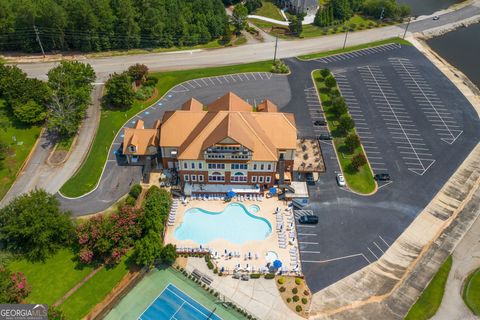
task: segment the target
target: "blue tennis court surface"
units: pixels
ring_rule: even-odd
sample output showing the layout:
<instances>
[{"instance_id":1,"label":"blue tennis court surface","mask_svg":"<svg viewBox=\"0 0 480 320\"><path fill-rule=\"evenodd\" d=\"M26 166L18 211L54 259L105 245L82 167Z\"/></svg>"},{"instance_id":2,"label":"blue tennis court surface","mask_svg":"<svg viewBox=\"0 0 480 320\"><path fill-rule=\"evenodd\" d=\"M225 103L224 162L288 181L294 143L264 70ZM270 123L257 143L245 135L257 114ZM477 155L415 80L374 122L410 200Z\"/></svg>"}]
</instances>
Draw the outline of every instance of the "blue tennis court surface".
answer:
<instances>
[{"instance_id":1,"label":"blue tennis court surface","mask_svg":"<svg viewBox=\"0 0 480 320\"><path fill-rule=\"evenodd\" d=\"M162 292L143 313L139 318L142 320L162 320L166 319L179 320L204 320L208 319L217 320L221 320L221 318L214 314L195 300L183 292L172 284L169 284Z\"/></svg>"}]
</instances>

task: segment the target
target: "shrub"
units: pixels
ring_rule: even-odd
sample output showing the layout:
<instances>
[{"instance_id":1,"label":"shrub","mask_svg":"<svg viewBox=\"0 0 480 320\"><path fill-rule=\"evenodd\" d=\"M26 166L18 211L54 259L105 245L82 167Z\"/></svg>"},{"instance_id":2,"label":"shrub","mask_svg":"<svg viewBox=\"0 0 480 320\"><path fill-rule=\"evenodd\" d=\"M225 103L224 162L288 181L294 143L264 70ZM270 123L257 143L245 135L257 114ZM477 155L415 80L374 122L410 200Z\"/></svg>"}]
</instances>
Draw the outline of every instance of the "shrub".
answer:
<instances>
[{"instance_id":1,"label":"shrub","mask_svg":"<svg viewBox=\"0 0 480 320\"><path fill-rule=\"evenodd\" d=\"M302 284L302 279L300 278L295 278L295 284L298 285Z\"/></svg>"},{"instance_id":2,"label":"shrub","mask_svg":"<svg viewBox=\"0 0 480 320\"><path fill-rule=\"evenodd\" d=\"M286 290L287 289L283 286L279 288L280 293L281 292L285 292Z\"/></svg>"},{"instance_id":3,"label":"shrub","mask_svg":"<svg viewBox=\"0 0 480 320\"><path fill-rule=\"evenodd\" d=\"M321 68L320 73L323 78L325 78L330 75L330 70L326 68L322 69Z\"/></svg>"},{"instance_id":4,"label":"shrub","mask_svg":"<svg viewBox=\"0 0 480 320\"><path fill-rule=\"evenodd\" d=\"M289 303L292 301L291 298L287 298L286 300L288 304Z\"/></svg>"},{"instance_id":5,"label":"shrub","mask_svg":"<svg viewBox=\"0 0 480 320\"><path fill-rule=\"evenodd\" d=\"M354 120L353 119L350 115L346 114L345 114L341 116L339 120L338 129L344 134L345 134L349 131L354 128L355 124Z\"/></svg>"},{"instance_id":6,"label":"shrub","mask_svg":"<svg viewBox=\"0 0 480 320\"><path fill-rule=\"evenodd\" d=\"M216 296L217 298L219 294L216 290L214 293L215 298Z\"/></svg>"},{"instance_id":7,"label":"shrub","mask_svg":"<svg viewBox=\"0 0 480 320\"><path fill-rule=\"evenodd\" d=\"M308 290L304 290L303 294L306 296L310 296L308 295L310 294Z\"/></svg>"},{"instance_id":8,"label":"shrub","mask_svg":"<svg viewBox=\"0 0 480 320\"><path fill-rule=\"evenodd\" d=\"M128 206L134 206L136 201L136 199L130 195L129 194L125 200L125 204Z\"/></svg>"},{"instance_id":9,"label":"shrub","mask_svg":"<svg viewBox=\"0 0 480 320\"><path fill-rule=\"evenodd\" d=\"M207 264L208 267L211 271L214 267L214 266L212 262L210 261L208 261Z\"/></svg>"},{"instance_id":10,"label":"shrub","mask_svg":"<svg viewBox=\"0 0 480 320\"><path fill-rule=\"evenodd\" d=\"M271 69L271 72L274 73L278 73L285 74L290 72L290 70L287 65L280 60L276 60L274 63L274 64Z\"/></svg>"},{"instance_id":11,"label":"shrub","mask_svg":"<svg viewBox=\"0 0 480 320\"><path fill-rule=\"evenodd\" d=\"M256 279L260 278L261 275L258 273L253 273L249 276L251 277L249 278Z\"/></svg>"},{"instance_id":12,"label":"shrub","mask_svg":"<svg viewBox=\"0 0 480 320\"><path fill-rule=\"evenodd\" d=\"M364 154L360 153L353 156L351 164L353 168L357 170L368 162Z\"/></svg>"},{"instance_id":13,"label":"shrub","mask_svg":"<svg viewBox=\"0 0 480 320\"><path fill-rule=\"evenodd\" d=\"M218 268L214 268L214 271L213 269L214 274L217 274L218 272Z\"/></svg>"},{"instance_id":14,"label":"shrub","mask_svg":"<svg viewBox=\"0 0 480 320\"><path fill-rule=\"evenodd\" d=\"M153 76L148 76L145 81L144 84L148 86L155 86L158 82L159 81L157 77Z\"/></svg>"},{"instance_id":15,"label":"shrub","mask_svg":"<svg viewBox=\"0 0 480 320\"><path fill-rule=\"evenodd\" d=\"M205 262L211 261L211 259L209 255L207 254L208 255L204 255L204 258Z\"/></svg>"},{"instance_id":16,"label":"shrub","mask_svg":"<svg viewBox=\"0 0 480 320\"><path fill-rule=\"evenodd\" d=\"M299 305L296 306L296 311L299 312L303 311L302 310L302 307Z\"/></svg>"},{"instance_id":17,"label":"shrub","mask_svg":"<svg viewBox=\"0 0 480 320\"><path fill-rule=\"evenodd\" d=\"M299 297L298 295L294 295L292 298L294 302L298 302L300 298Z\"/></svg>"},{"instance_id":18,"label":"shrub","mask_svg":"<svg viewBox=\"0 0 480 320\"><path fill-rule=\"evenodd\" d=\"M307 304L308 303L308 299L306 298L302 298L301 300L302 304Z\"/></svg>"},{"instance_id":19,"label":"shrub","mask_svg":"<svg viewBox=\"0 0 480 320\"><path fill-rule=\"evenodd\" d=\"M129 192L129 195L136 199L138 198L142 191L142 187L138 184L136 184L132 186Z\"/></svg>"},{"instance_id":20,"label":"shrub","mask_svg":"<svg viewBox=\"0 0 480 320\"><path fill-rule=\"evenodd\" d=\"M357 26L355 23L350 23L349 27L351 31L352 30L354 30L358 27Z\"/></svg>"},{"instance_id":21,"label":"shrub","mask_svg":"<svg viewBox=\"0 0 480 320\"><path fill-rule=\"evenodd\" d=\"M327 87L331 89L335 87L336 85L337 84L335 79L332 75L328 75L325 79L325 82L324 80L326 87Z\"/></svg>"},{"instance_id":22,"label":"shrub","mask_svg":"<svg viewBox=\"0 0 480 320\"><path fill-rule=\"evenodd\" d=\"M346 137L344 141L345 147L346 148L348 152L353 153L355 149L359 147L360 145L360 139L358 135L354 133L351 133Z\"/></svg>"},{"instance_id":23,"label":"shrub","mask_svg":"<svg viewBox=\"0 0 480 320\"><path fill-rule=\"evenodd\" d=\"M298 293L298 289L297 288L293 288L292 291L293 294L297 294Z\"/></svg>"},{"instance_id":24,"label":"shrub","mask_svg":"<svg viewBox=\"0 0 480 320\"><path fill-rule=\"evenodd\" d=\"M275 274L273 273L268 273L265 275L265 279L273 279L275 278Z\"/></svg>"},{"instance_id":25,"label":"shrub","mask_svg":"<svg viewBox=\"0 0 480 320\"><path fill-rule=\"evenodd\" d=\"M142 85L143 86L139 88L135 94L135 98L142 101L147 100L153 95L154 90L154 86L150 86Z\"/></svg>"},{"instance_id":26,"label":"shrub","mask_svg":"<svg viewBox=\"0 0 480 320\"><path fill-rule=\"evenodd\" d=\"M284 277L281 277L276 281L281 285L285 283L285 278Z\"/></svg>"}]
</instances>

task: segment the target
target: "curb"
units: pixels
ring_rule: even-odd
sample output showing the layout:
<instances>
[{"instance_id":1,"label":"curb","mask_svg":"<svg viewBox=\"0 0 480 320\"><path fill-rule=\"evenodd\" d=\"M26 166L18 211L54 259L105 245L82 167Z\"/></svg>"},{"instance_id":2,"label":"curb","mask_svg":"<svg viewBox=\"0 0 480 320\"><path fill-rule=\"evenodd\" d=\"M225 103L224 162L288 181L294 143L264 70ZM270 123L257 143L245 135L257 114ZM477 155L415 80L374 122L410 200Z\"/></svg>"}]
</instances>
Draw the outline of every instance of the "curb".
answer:
<instances>
[{"instance_id":1,"label":"curb","mask_svg":"<svg viewBox=\"0 0 480 320\"><path fill-rule=\"evenodd\" d=\"M47 164L54 167L57 167L65 163L69 158L72 152L78 137L78 133L73 139L69 149L67 153L63 159L60 162L56 163L52 163L50 160L53 155L55 152L58 146L58 143L56 144L48 157L46 161Z\"/></svg>"}]
</instances>

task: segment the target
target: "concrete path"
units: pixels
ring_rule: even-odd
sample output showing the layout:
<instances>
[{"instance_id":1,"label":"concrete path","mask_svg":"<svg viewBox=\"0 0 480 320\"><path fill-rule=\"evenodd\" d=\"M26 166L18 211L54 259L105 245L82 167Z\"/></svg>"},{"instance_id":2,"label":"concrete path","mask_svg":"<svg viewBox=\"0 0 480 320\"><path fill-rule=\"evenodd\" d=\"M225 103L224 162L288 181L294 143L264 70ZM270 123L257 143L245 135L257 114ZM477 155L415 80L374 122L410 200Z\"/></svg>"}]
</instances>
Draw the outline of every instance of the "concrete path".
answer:
<instances>
[{"instance_id":1,"label":"concrete path","mask_svg":"<svg viewBox=\"0 0 480 320\"><path fill-rule=\"evenodd\" d=\"M209 270L203 258L189 258L186 269L190 272L196 269L209 276L214 280L211 287L246 310L257 318L264 320L276 320L281 319L296 320L304 319L288 308L283 301L277 288L275 280L267 280L263 278L259 279L252 279L245 281L234 279L230 276L226 276L220 277Z\"/></svg>"},{"instance_id":2,"label":"concrete path","mask_svg":"<svg viewBox=\"0 0 480 320\"><path fill-rule=\"evenodd\" d=\"M4 206L15 197L19 195L30 191L36 188L42 188L51 193L56 193L60 188L76 171L79 168L87 154L96 132L100 118L100 101L103 85L100 84L95 86L92 92L92 103L87 110L85 119L80 128L76 142L69 157L66 162L59 166L52 166L47 164L47 160L54 146L49 140L46 132L42 135L29 161L8 192L0 202L0 207Z\"/></svg>"},{"instance_id":3,"label":"concrete path","mask_svg":"<svg viewBox=\"0 0 480 320\"><path fill-rule=\"evenodd\" d=\"M463 287L463 281L471 272L480 267L480 243L479 239L480 229L480 218L477 219L468 232L457 246L453 254L453 262L451 270L447 280L444 296L440 307L432 320L455 320L478 319L465 304L461 296Z\"/></svg>"},{"instance_id":4,"label":"concrete path","mask_svg":"<svg viewBox=\"0 0 480 320\"><path fill-rule=\"evenodd\" d=\"M285 16L285 19L287 21L283 21L270 18L262 16L254 15L248 15L248 18L251 18L260 20L264 21L269 22L280 25L287 26L289 25L289 22ZM312 24L314 20L315 16L313 15L307 15L309 16L305 16L304 20L302 21L302 25L305 25ZM284 16L286 15L282 12L282 15Z\"/></svg>"}]
</instances>

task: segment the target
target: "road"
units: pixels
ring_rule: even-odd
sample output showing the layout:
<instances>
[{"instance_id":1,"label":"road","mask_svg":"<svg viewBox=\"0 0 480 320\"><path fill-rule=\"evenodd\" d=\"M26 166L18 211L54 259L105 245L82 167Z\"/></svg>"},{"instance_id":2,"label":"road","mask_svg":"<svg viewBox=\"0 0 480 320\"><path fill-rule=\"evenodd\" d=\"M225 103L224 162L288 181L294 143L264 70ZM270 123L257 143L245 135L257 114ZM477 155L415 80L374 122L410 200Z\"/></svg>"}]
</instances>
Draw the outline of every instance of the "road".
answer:
<instances>
[{"instance_id":1,"label":"road","mask_svg":"<svg viewBox=\"0 0 480 320\"><path fill-rule=\"evenodd\" d=\"M272 59L274 52L274 44L267 42L266 43L248 44L241 47L233 47L210 50L203 50L134 55L89 59L83 61L91 64L100 79L105 79L111 72L120 72L126 69L131 65L140 61L145 64L152 70L158 70L187 69L245 63ZM277 58L286 58L316 52L337 49L341 47L345 37L344 33L323 37L292 41L279 41ZM455 11L444 13L437 22L427 17L421 20L413 21L409 27L409 31L419 32L466 19L480 14L480 1L476 0L474 4L468 5ZM398 25L355 32L348 35L347 45L351 46L398 36L403 36L405 25ZM49 62L48 63L18 64L30 77L46 78L46 73L55 63Z\"/></svg>"}]
</instances>

